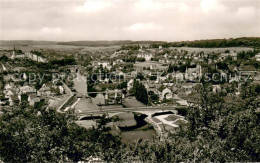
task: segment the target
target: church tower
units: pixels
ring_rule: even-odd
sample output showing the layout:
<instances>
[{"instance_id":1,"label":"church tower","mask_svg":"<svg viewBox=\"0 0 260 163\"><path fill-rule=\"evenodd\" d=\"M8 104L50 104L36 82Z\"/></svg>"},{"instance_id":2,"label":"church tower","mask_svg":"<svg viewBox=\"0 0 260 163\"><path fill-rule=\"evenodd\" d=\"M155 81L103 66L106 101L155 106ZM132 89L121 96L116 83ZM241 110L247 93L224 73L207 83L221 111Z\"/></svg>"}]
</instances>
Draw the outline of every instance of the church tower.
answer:
<instances>
[{"instance_id":1,"label":"church tower","mask_svg":"<svg viewBox=\"0 0 260 163\"><path fill-rule=\"evenodd\" d=\"M11 59L15 59L16 55L16 52L15 45L12 53Z\"/></svg>"}]
</instances>

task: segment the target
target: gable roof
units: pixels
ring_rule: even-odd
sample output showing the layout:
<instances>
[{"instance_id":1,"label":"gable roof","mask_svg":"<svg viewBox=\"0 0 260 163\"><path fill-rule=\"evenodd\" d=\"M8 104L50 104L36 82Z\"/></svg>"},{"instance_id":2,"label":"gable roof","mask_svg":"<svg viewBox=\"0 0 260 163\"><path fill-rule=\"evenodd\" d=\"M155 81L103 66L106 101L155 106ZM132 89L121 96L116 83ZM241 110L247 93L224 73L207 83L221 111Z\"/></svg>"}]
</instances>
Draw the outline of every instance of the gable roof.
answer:
<instances>
[{"instance_id":1,"label":"gable roof","mask_svg":"<svg viewBox=\"0 0 260 163\"><path fill-rule=\"evenodd\" d=\"M36 96L38 95L32 94L28 96L30 97L29 98L32 100L38 97Z\"/></svg>"},{"instance_id":2,"label":"gable roof","mask_svg":"<svg viewBox=\"0 0 260 163\"><path fill-rule=\"evenodd\" d=\"M18 95L16 94L14 95L13 95L10 97L12 101L19 101Z\"/></svg>"},{"instance_id":3,"label":"gable roof","mask_svg":"<svg viewBox=\"0 0 260 163\"><path fill-rule=\"evenodd\" d=\"M257 71L257 69L255 67L251 66L242 66L238 67L238 70L241 71Z\"/></svg>"}]
</instances>

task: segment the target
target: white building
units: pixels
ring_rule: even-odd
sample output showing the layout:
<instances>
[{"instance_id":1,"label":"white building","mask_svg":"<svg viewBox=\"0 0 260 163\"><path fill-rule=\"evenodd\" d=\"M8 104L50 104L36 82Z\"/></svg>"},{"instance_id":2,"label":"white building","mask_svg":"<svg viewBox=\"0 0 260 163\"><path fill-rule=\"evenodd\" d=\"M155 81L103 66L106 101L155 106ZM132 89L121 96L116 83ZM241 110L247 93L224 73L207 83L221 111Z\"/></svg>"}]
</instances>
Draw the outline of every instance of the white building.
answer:
<instances>
[{"instance_id":1,"label":"white building","mask_svg":"<svg viewBox=\"0 0 260 163\"><path fill-rule=\"evenodd\" d=\"M259 61L260 61L260 53L259 53L255 55L256 60Z\"/></svg>"},{"instance_id":2,"label":"white building","mask_svg":"<svg viewBox=\"0 0 260 163\"><path fill-rule=\"evenodd\" d=\"M7 68L2 64L3 71L7 71Z\"/></svg>"},{"instance_id":3,"label":"white building","mask_svg":"<svg viewBox=\"0 0 260 163\"><path fill-rule=\"evenodd\" d=\"M163 99L169 100L173 98L173 96L172 92L169 88L165 88L162 92L160 98L160 100L165 100Z\"/></svg>"},{"instance_id":4,"label":"white building","mask_svg":"<svg viewBox=\"0 0 260 163\"><path fill-rule=\"evenodd\" d=\"M64 94L65 92L65 91L63 87L64 86L60 86L58 87L59 89L60 94Z\"/></svg>"},{"instance_id":5,"label":"white building","mask_svg":"<svg viewBox=\"0 0 260 163\"><path fill-rule=\"evenodd\" d=\"M10 90L9 89L5 95L5 98L9 98L15 94Z\"/></svg>"},{"instance_id":6,"label":"white building","mask_svg":"<svg viewBox=\"0 0 260 163\"><path fill-rule=\"evenodd\" d=\"M188 80L192 81L196 79L201 78L202 74L202 69L200 65L197 65L196 68L187 68L185 74L185 79Z\"/></svg>"},{"instance_id":7,"label":"white building","mask_svg":"<svg viewBox=\"0 0 260 163\"><path fill-rule=\"evenodd\" d=\"M16 53L14 50L12 53L11 59L20 58L28 58L35 61L44 63L47 61L45 59L40 56L37 55L29 52L27 52L24 54L16 54Z\"/></svg>"},{"instance_id":8,"label":"white building","mask_svg":"<svg viewBox=\"0 0 260 163\"><path fill-rule=\"evenodd\" d=\"M146 61L150 61L152 57L153 59L154 55L152 54L139 54L138 53L137 58L145 58Z\"/></svg>"},{"instance_id":9,"label":"white building","mask_svg":"<svg viewBox=\"0 0 260 163\"><path fill-rule=\"evenodd\" d=\"M222 62L224 60L229 56L233 59L231 60L235 60L233 61L237 60L237 53L232 51L228 53L221 53L219 58Z\"/></svg>"},{"instance_id":10,"label":"white building","mask_svg":"<svg viewBox=\"0 0 260 163\"><path fill-rule=\"evenodd\" d=\"M128 81L127 85L127 89L128 91L133 88L133 86L134 80L132 79Z\"/></svg>"}]
</instances>

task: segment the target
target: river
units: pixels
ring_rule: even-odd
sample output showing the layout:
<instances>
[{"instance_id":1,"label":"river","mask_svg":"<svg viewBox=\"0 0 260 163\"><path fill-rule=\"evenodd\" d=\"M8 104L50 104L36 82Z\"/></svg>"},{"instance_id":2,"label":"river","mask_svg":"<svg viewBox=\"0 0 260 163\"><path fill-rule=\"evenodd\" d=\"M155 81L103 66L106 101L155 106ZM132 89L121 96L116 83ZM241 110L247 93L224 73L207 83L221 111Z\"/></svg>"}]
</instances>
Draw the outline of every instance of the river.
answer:
<instances>
[{"instance_id":1,"label":"river","mask_svg":"<svg viewBox=\"0 0 260 163\"><path fill-rule=\"evenodd\" d=\"M86 76L84 76L79 73L77 73L77 76L74 80L73 78L74 86L75 90L80 94L83 95L87 93L87 83Z\"/></svg>"},{"instance_id":2,"label":"river","mask_svg":"<svg viewBox=\"0 0 260 163\"><path fill-rule=\"evenodd\" d=\"M117 116L124 121L120 122L119 122L116 124L120 130L123 143L124 142L132 142L137 140L138 139L148 140L153 138L153 137L156 133L155 129L150 125L145 122L146 115L142 115L131 112L129 113L121 113L117 115Z\"/></svg>"},{"instance_id":3,"label":"river","mask_svg":"<svg viewBox=\"0 0 260 163\"><path fill-rule=\"evenodd\" d=\"M128 131L122 131L121 133L122 141L125 142L132 142L138 140L136 139L150 140L154 138L152 137L156 134L155 130L148 125L146 125L142 127L131 131L132 130Z\"/></svg>"},{"instance_id":4,"label":"river","mask_svg":"<svg viewBox=\"0 0 260 163\"><path fill-rule=\"evenodd\" d=\"M124 120L120 123L122 124L118 124L119 128L121 127L120 132L122 139L123 142L132 142L138 139L152 139L153 137L156 133L154 129L148 124L144 121L144 117L140 117L133 115L135 114L131 112L129 113L121 113L116 116L118 116ZM90 109L90 110L95 109L95 108L90 106L95 106L98 104L104 104L104 95L99 93L95 98L92 98L88 100L83 98L80 100L77 107L82 111L85 109L87 110ZM76 90L80 95L85 95L87 92L87 86L86 77L83 76L79 73L77 73L77 78L73 79L75 91ZM91 127L94 123L93 124L93 120L82 120L77 122L82 126L87 128ZM89 100L93 102L90 103ZM99 108L97 107L96 107L97 110ZM123 122L124 126L122 126Z\"/></svg>"}]
</instances>

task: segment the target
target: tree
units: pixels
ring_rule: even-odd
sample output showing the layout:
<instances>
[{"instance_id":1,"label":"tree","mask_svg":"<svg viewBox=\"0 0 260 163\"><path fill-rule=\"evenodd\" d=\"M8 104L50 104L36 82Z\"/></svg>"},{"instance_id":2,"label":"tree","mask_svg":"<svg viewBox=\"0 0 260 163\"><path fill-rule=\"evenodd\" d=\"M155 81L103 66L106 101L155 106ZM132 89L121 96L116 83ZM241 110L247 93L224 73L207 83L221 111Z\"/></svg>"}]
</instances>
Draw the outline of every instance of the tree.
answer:
<instances>
[{"instance_id":1,"label":"tree","mask_svg":"<svg viewBox=\"0 0 260 163\"><path fill-rule=\"evenodd\" d=\"M136 143L129 146L126 154L131 156L139 161L148 162L220 162L243 161L257 161L260 159L259 154L260 138L259 134L260 130L259 124L260 116L259 112L255 112L258 105L252 105L260 102L256 100L256 96L254 93L252 96L253 101L250 100L250 106L243 101L241 101L234 105L234 104L225 103L221 96L217 94L212 94L206 85L201 90L201 99L199 105L195 105L187 109L188 113L186 117L189 123L182 125L176 129L174 133L169 134L169 137L165 138L163 142L156 138L151 141L139 141Z\"/></svg>"},{"instance_id":2,"label":"tree","mask_svg":"<svg viewBox=\"0 0 260 163\"><path fill-rule=\"evenodd\" d=\"M146 89L143 84L138 82L138 81L135 80L133 84L133 89L132 91L135 96L137 100L147 105L148 103L148 94Z\"/></svg>"},{"instance_id":3,"label":"tree","mask_svg":"<svg viewBox=\"0 0 260 163\"><path fill-rule=\"evenodd\" d=\"M74 58L66 57L64 59L58 60L57 59L53 60L50 61L51 64L61 66L72 65L76 64L76 60Z\"/></svg>"},{"instance_id":4,"label":"tree","mask_svg":"<svg viewBox=\"0 0 260 163\"><path fill-rule=\"evenodd\" d=\"M143 74L142 73L138 73L136 78L142 80L146 79L145 78Z\"/></svg>"},{"instance_id":5,"label":"tree","mask_svg":"<svg viewBox=\"0 0 260 163\"><path fill-rule=\"evenodd\" d=\"M158 95L153 92L154 91L149 91L148 94L150 98L151 101L158 101L159 99Z\"/></svg>"},{"instance_id":6,"label":"tree","mask_svg":"<svg viewBox=\"0 0 260 163\"><path fill-rule=\"evenodd\" d=\"M74 117L69 114L68 115L57 113L55 110L43 108L34 109L29 107L25 105L20 108L14 109L11 112L5 111L3 115L0 120L0 154L4 161L9 162L45 162L47 161L56 162L60 160L66 161L67 159L73 161L77 161L81 158L84 153L84 150L77 150L80 146L84 146L82 141L86 134L85 130L77 125L73 121Z\"/></svg>"},{"instance_id":7,"label":"tree","mask_svg":"<svg viewBox=\"0 0 260 163\"><path fill-rule=\"evenodd\" d=\"M229 68L228 69L228 64L225 62L218 62L217 65L218 68L222 70L228 70Z\"/></svg>"},{"instance_id":8,"label":"tree","mask_svg":"<svg viewBox=\"0 0 260 163\"><path fill-rule=\"evenodd\" d=\"M226 49L228 50L225 50L225 53L230 53L230 50Z\"/></svg>"},{"instance_id":9,"label":"tree","mask_svg":"<svg viewBox=\"0 0 260 163\"><path fill-rule=\"evenodd\" d=\"M127 82L125 81L117 85L117 87L118 89L122 89L127 88Z\"/></svg>"},{"instance_id":10,"label":"tree","mask_svg":"<svg viewBox=\"0 0 260 163\"><path fill-rule=\"evenodd\" d=\"M173 65L169 64L167 71L168 73L172 73L174 70L174 69Z\"/></svg>"},{"instance_id":11,"label":"tree","mask_svg":"<svg viewBox=\"0 0 260 163\"><path fill-rule=\"evenodd\" d=\"M75 123L76 118L72 111L66 114L59 113L52 109L48 109L44 107L38 107L37 109L31 108L24 103L23 103L21 107L9 111L5 111L0 120L0 158L5 162L68 162L87 161L90 156L101 158L103 160L111 160L111 157L117 153L121 143L120 138L109 133L106 124L112 120L103 115L101 120L97 122L97 126L87 130L81 127Z\"/></svg>"},{"instance_id":12,"label":"tree","mask_svg":"<svg viewBox=\"0 0 260 163\"><path fill-rule=\"evenodd\" d=\"M157 76L150 76L149 79L152 80L156 80L157 78Z\"/></svg>"},{"instance_id":13,"label":"tree","mask_svg":"<svg viewBox=\"0 0 260 163\"><path fill-rule=\"evenodd\" d=\"M8 61L8 57L5 55L4 55L0 57L0 62L7 62Z\"/></svg>"},{"instance_id":14,"label":"tree","mask_svg":"<svg viewBox=\"0 0 260 163\"><path fill-rule=\"evenodd\" d=\"M66 162L89 161L90 156L97 157L107 162L209 162L231 162L235 161L240 162L256 162L260 160L260 122L258 86L250 83L242 84L244 91L240 97L230 103L218 94L213 94L207 85L203 85L200 91L201 96L198 104L190 106L187 110L187 115L185 118L189 122L182 124L166 137L162 140L159 135L152 140L140 140L130 143L122 143L119 136L111 134L108 123L119 119L117 118L110 118L104 115L97 121L97 126L87 130L78 126L75 122L76 118L72 111L66 114L57 113L55 110L48 109L41 105L36 108L31 108L23 102L19 108L15 108L9 111L4 110L4 114L0 118L0 159L6 162ZM135 80L134 83L135 95L139 98L147 93L142 83Z\"/></svg>"}]
</instances>

